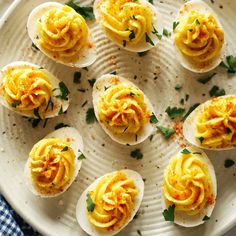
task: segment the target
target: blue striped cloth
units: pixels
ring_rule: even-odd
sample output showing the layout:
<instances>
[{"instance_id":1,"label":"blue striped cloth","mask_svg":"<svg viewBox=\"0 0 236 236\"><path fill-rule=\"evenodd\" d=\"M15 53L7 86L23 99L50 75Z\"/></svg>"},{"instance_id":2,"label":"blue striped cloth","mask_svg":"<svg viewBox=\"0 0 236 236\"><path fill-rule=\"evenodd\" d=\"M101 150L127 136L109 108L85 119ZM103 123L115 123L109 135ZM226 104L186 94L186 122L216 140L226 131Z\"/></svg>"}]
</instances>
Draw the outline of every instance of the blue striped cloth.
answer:
<instances>
[{"instance_id":1,"label":"blue striped cloth","mask_svg":"<svg viewBox=\"0 0 236 236\"><path fill-rule=\"evenodd\" d=\"M39 236L41 235L37 232L22 219L11 207L7 202L1 194L0 197L0 236Z\"/></svg>"}]
</instances>

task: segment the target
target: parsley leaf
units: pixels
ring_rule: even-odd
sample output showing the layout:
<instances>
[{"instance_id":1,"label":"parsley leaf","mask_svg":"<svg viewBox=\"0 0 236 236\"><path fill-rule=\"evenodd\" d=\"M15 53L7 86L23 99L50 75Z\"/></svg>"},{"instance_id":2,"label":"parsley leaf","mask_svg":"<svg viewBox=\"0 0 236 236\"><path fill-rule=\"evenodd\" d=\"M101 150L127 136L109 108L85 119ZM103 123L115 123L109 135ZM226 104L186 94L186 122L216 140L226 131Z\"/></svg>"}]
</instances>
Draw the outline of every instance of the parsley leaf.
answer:
<instances>
[{"instance_id":1,"label":"parsley leaf","mask_svg":"<svg viewBox=\"0 0 236 236\"><path fill-rule=\"evenodd\" d=\"M37 119L29 118L28 120L31 124L33 128L36 128L40 122L41 120L42 119Z\"/></svg>"},{"instance_id":2,"label":"parsley leaf","mask_svg":"<svg viewBox=\"0 0 236 236\"><path fill-rule=\"evenodd\" d=\"M182 88L182 86L178 84L175 86L175 90L178 91L180 91Z\"/></svg>"},{"instance_id":3,"label":"parsley leaf","mask_svg":"<svg viewBox=\"0 0 236 236\"><path fill-rule=\"evenodd\" d=\"M95 205L89 193L87 193L87 197L86 201L87 205L87 209L89 212L93 212L95 208Z\"/></svg>"},{"instance_id":4,"label":"parsley leaf","mask_svg":"<svg viewBox=\"0 0 236 236\"><path fill-rule=\"evenodd\" d=\"M200 25L200 21L198 19L194 22L198 25Z\"/></svg>"},{"instance_id":5,"label":"parsley leaf","mask_svg":"<svg viewBox=\"0 0 236 236\"><path fill-rule=\"evenodd\" d=\"M33 111L35 116L37 116L35 117L41 119L39 112L39 108L35 108Z\"/></svg>"},{"instance_id":6,"label":"parsley leaf","mask_svg":"<svg viewBox=\"0 0 236 236\"><path fill-rule=\"evenodd\" d=\"M216 74L217 73L214 73L206 77L199 78L197 81L200 83L205 84L211 80Z\"/></svg>"},{"instance_id":7,"label":"parsley leaf","mask_svg":"<svg viewBox=\"0 0 236 236\"><path fill-rule=\"evenodd\" d=\"M226 127L226 134L230 134L232 132L230 128L228 127Z\"/></svg>"},{"instance_id":8,"label":"parsley leaf","mask_svg":"<svg viewBox=\"0 0 236 236\"><path fill-rule=\"evenodd\" d=\"M174 214L175 208L175 204L172 205L167 208L169 209L165 209L162 213L165 219L165 221L172 221L173 223L174 219Z\"/></svg>"},{"instance_id":9,"label":"parsley leaf","mask_svg":"<svg viewBox=\"0 0 236 236\"><path fill-rule=\"evenodd\" d=\"M137 230L138 235L141 236L142 236L142 234L140 230Z\"/></svg>"},{"instance_id":10,"label":"parsley leaf","mask_svg":"<svg viewBox=\"0 0 236 236\"><path fill-rule=\"evenodd\" d=\"M21 104L21 101L16 101L12 103L11 102L11 106L15 108Z\"/></svg>"},{"instance_id":11,"label":"parsley leaf","mask_svg":"<svg viewBox=\"0 0 236 236\"><path fill-rule=\"evenodd\" d=\"M94 112L94 108L89 108L86 113L86 120L87 124L90 124L95 122L96 121L96 117Z\"/></svg>"},{"instance_id":12,"label":"parsley leaf","mask_svg":"<svg viewBox=\"0 0 236 236\"><path fill-rule=\"evenodd\" d=\"M130 155L132 155L130 156L138 160L143 158L143 155L140 149L136 149L132 151L131 151Z\"/></svg>"},{"instance_id":13,"label":"parsley leaf","mask_svg":"<svg viewBox=\"0 0 236 236\"><path fill-rule=\"evenodd\" d=\"M69 125L62 123L58 123L54 128L55 130L59 129L63 127L69 127Z\"/></svg>"},{"instance_id":14,"label":"parsley leaf","mask_svg":"<svg viewBox=\"0 0 236 236\"><path fill-rule=\"evenodd\" d=\"M234 161L230 159L226 159L224 163L224 167L227 168L228 168L234 165L236 163Z\"/></svg>"},{"instance_id":15,"label":"parsley leaf","mask_svg":"<svg viewBox=\"0 0 236 236\"><path fill-rule=\"evenodd\" d=\"M63 99L64 100L68 100L68 96L70 92L66 86L64 82L61 81L59 84L59 88L61 93L62 94L57 96L57 97Z\"/></svg>"},{"instance_id":16,"label":"parsley leaf","mask_svg":"<svg viewBox=\"0 0 236 236\"><path fill-rule=\"evenodd\" d=\"M117 72L116 71L112 71L111 73L110 71L110 74L117 75Z\"/></svg>"},{"instance_id":17,"label":"parsley leaf","mask_svg":"<svg viewBox=\"0 0 236 236\"><path fill-rule=\"evenodd\" d=\"M162 39L162 35L158 33L157 29L153 26L153 29L152 34L156 35L159 40L161 40Z\"/></svg>"},{"instance_id":18,"label":"parsley leaf","mask_svg":"<svg viewBox=\"0 0 236 236\"><path fill-rule=\"evenodd\" d=\"M173 25L173 32L179 24L181 22L175 22L174 20Z\"/></svg>"},{"instance_id":19,"label":"parsley leaf","mask_svg":"<svg viewBox=\"0 0 236 236\"><path fill-rule=\"evenodd\" d=\"M191 112L197 108L200 104L201 103L196 103L190 107L188 111L184 116L182 120L184 121L191 113Z\"/></svg>"},{"instance_id":20,"label":"parsley leaf","mask_svg":"<svg viewBox=\"0 0 236 236\"><path fill-rule=\"evenodd\" d=\"M81 160L86 159L86 158L82 152L80 156L78 156L77 160Z\"/></svg>"},{"instance_id":21,"label":"parsley leaf","mask_svg":"<svg viewBox=\"0 0 236 236\"><path fill-rule=\"evenodd\" d=\"M31 46L32 48L33 49L34 49L38 51L39 49L33 42Z\"/></svg>"},{"instance_id":22,"label":"parsley leaf","mask_svg":"<svg viewBox=\"0 0 236 236\"><path fill-rule=\"evenodd\" d=\"M96 79L94 78L92 79L88 79L88 81L91 87L93 87L93 86L96 81Z\"/></svg>"},{"instance_id":23,"label":"parsley leaf","mask_svg":"<svg viewBox=\"0 0 236 236\"><path fill-rule=\"evenodd\" d=\"M168 127L158 126L157 127L162 133L165 137L167 139L169 139L175 132L175 130L171 128Z\"/></svg>"},{"instance_id":24,"label":"parsley leaf","mask_svg":"<svg viewBox=\"0 0 236 236\"><path fill-rule=\"evenodd\" d=\"M235 57L232 55L230 55L226 57L227 65L226 65L223 60L220 64L221 68L222 67L228 70L226 71L229 73L235 73L236 71L236 55Z\"/></svg>"},{"instance_id":25,"label":"parsley leaf","mask_svg":"<svg viewBox=\"0 0 236 236\"><path fill-rule=\"evenodd\" d=\"M158 120L154 113L152 113L152 115L150 117L150 123L154 124L158 123Z\"/></svg>"},{"instance_id":26,"label":"parsley leaf","mask_svg":"<svg viewBox=\"0 0 236 236\"><path fill-rule=\"evenodd\" d=\"M182 116L185 111L185 109L183 108L172 107L168 107L165 111L171 119L174 119L178 117Z\"/></svg>"},{"instance_id":27,"label":"parsley leaf","mask_svg":"<svg viewBox=\"0 0 236 236\"><path fill-rule=\"evenodd\" d=\"M191 152L187 149L186 148L182 150L181 153L184 154L190 154Z\"/></svg>"},{"instance_id":28,"label":"parsley leaf","mask_svg":"<svg viewBox=\"0 0 236 236\"><path fill-rule=\"evenodd\" d=\"M79 72L75 72L74 74L74 78L73 81L76 85L77 84L81 83L81 72L77 71Z\"/></svg>"},{"instance_id":29,"label":"parsley leaf","mask_svg":"<svg viewBox=\"0 0 236 236\"><path fill-rule=\"evenodd\" d=\"M134 30L129 30L130 32L129 39L131 40L135 38L135 35Z\"/></svg>"},{"instance_id":30,"label":"parsley leaf","mask_svg":"<svg viewBox=\"0 0 236 236\"><path fill-rule=\"evenodd\" d=\"M68 146L66 146L60 151L63 152L68 151Z\"/></svg>"},{"instance_id":31,"label":"parsley leaf","mask_svg":"<svg viewBox=\"0 0 236 236\"><path fill-rule=\"evenodd\" d=\"M85 20L91 20L95 19L95 17L93 11L93 7L85 6L87 7L81 7L74 2L74 0L71 0L65 4L69 6L72 8L78 13L83 16Z\"/></svg>"},{"instance_id":32,"label":"parsley leaf","mask_svg":"<svg viewBox=\"0 0 236 236\"><path fill-rule=\"evenodd\" d=\"M138 52L137 54L141 57L142 57L148 54L149 51L145 51L143 52Z\"/></svg>"},{"instance_id":33,"label":"parsley leaf","mask_svg":"<svg viewBox=\"0 0 236 236\"><path fill-rule=\"evenodd\" d=\"M154 4L153 1L154 0L148 0L149 3Z\"/></svg>"},{"instance_id":34,"label":"parsley leaf","mask_svg":"<svg viewBox=\"0 0 236 236\"><path fill-rule=\"evenodd\" d=\"M199 140L201 144L203 143L204 139L204 137L198 137Z\"/></svg>"},{"instance_id":35,"label":"parsley leaf","mask_svg":"<svg viewBox=\"0 0 236 236\"><path fill-rule=\"evenodd\" d=\"M221 89L217 86L213 86L211 90L209 92L210 96L213 97L217 97L222 96L226 94L224 89Z\"/></svg>"},{"instance_id":36,"label":"parsley leaf","mask_svg":"<svg viewBox=\"0 0 236 236\"><path fill-rule=\"evenodd\" d=\"M202 221L206 221L210 219L210 216L209 218L206 214L203 219L202 220Z\"/></svg>"},{"instance_id":37,"label":"parsley leaf","mask_svg":"<svg viewBox=\"0 0 236 236\"><path fill-rule=\"evenodd\" d=\"M152 40L148 35L149 34L145 33L145 39L147 43L149 43L153 46L155 46Z\"/></svg>"},{"instance_id":38,"label":"parsley leaf","mask_svg":"<svg viewBox=\"0 0 236 236\"><path fill-rule=\"evenodd\" d=\"M163 31L163 35L167 37L170 37L171 36L171 32L170 32L166 29L164 27Z\"/></svg>"}]
</instances>

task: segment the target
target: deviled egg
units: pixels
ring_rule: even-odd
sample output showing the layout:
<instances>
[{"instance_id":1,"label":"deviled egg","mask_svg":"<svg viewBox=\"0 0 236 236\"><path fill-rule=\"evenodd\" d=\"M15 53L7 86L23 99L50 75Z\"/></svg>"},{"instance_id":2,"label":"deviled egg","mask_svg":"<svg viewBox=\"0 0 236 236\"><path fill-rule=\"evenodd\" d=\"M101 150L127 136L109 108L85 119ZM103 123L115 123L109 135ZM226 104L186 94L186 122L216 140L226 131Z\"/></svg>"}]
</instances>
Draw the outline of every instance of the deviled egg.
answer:
<instances>
[{"instance_id":1,"label":"deviled egg","mask_svg":"<svg viewBox=\"0 0 236 236\"><path fill-rule=\"evenodd\" d=\"M147 51L156 45L160 39L160 23L161 19L160 14L154 6L147 1L143 0L132 1L128 0L95 0L94 7L94 11L96 19L106 34L114 43L128 51L139 52Z\"/></svg>"},{"instance_id":2,"label":"deviled egg","mask_svg":"<svg viewBox=\"0 0 236 236\"><path fill-rule=\"evenodd\" d=\"M101 76L99 79L97 79L93 87L93 104L96 117L99 122L106 133L115 141L122 144L134 145L143 141L153 132L156 119L153 107L146 95L134 84L126 79L120 76L109 74Z\"/></svg>"},{"instance_id":3,"label":"deviled egg","mask_svg":"<svg viewBox=\"0 0 236 236\"><path fill-rule=\"evenodd\" d=\"M141 204L144 192L144 183L140 174L131 170L126 169L117 171L104 175L93 182L82 194L77 204L76 213L77 220L83 230L90 235L94 236L115 235L127 225L133 218L137 212Z\"/></svg>"},{"instance_id":4,"label":"deviled egg","mask_svg":"<svg viewBox=\"0 0 236 236\"><path fill-rule=\"evenodd\" d=\"M41 140L35 144L30 152L28 160L25 166L25 173L26 181L28 185L31 192L38 196L43 197L55 197L61 194L66 191L75 179L80 169L82 163L83 155L83 141L78 131L74 128L69 127L65 127L57 130L51 133Z\"/></svg>"},{"instance_id":5,"label":"deviled egg","mask_svg":"<svg viewBox=\"0 0 236 236\"><path fill-rule=\"evenodd\" d=\"M176 50L179 56L180 62L182 66L189 70L194 72L201 73L207 72L213 69L218 66L224 57L225 50L224 47L224 32L221 24L219 19L217 15L204 1L200 0L193 0L186 2L180 10L176 22L177 26L174 33L174 41Z\"/></svg>"},{"instance_id":6,"label":"deviled egg","mask_svg":"<svg viewBox=\"0 0 236 236\"><path fill-rule=\"evenodd\" d=\"M164 178L162 192L163 215L165 220L172 221L177 224L186 227L193 227L202 224L209 219L215 206L217 191L217 183L214 168L211 162L205 153L197 147L187 147L171 158L169 163L164 172Z\"/></svg>"},{"instance_id":7,"label":"deviled egg","mask_svg":"<svg viewBox=\"0 0 236 236\"><path fill-rule=\"evenodd\" d=\"M58 80L55 76L45 69L37 65L27 62L21 61L17 61L9 64L2 68L0 72L0 103L7 108L20 114L24 116L29 117L40 119L44 119L53 117L58 115L66 111L69 105L69 101L68 97L69 91L66 86L63 82Z\"/></svg>"},{"instance_id":8,"label":"deviled egg","mask_svg":"<svg viewBox=\"0 0 236 236\"><path fill-rule=\"evenodd\" d=\"M206 149L222 150L234 148L236 147L236 95L227 95L214 98L198 106L189 116L185 121L183 127L183 132L186 139L192 144L199 147Z\"/></svg>"},{"instance_id":9,"label":"deviled egg","mask_svg":"<svg viewBox=\"0 0 236 236\"><path fill-rule=\"evenodd\" d=\"M46 56L59 63L74 67L85 67L91 65L96 59L96 51L93 38L92 37L86 22L84 18L69 6L54 2L46 2L36 7L30 14L28 19L27 26L29 36L33 42Z\"/></svg>"}]
</instances>

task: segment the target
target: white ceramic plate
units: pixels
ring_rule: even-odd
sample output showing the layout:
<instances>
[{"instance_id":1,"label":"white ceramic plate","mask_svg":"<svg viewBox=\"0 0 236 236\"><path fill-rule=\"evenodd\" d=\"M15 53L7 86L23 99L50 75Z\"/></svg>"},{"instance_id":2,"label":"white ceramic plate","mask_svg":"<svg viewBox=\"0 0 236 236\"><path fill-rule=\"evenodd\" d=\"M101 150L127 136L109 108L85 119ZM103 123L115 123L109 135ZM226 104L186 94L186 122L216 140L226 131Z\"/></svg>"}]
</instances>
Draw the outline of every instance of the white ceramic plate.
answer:
<instances>
[{"instance_id":1,"label":"white ceramic plate","mask_svg":"<svg viewBox=\"0 0 236 236\"><path fill-rule=\"evenodd\" d=\"M148 140L134 147L122 146L112 141L104 132L98 123L87 125L85 119L86 110L92 106L91 93L91 88L87 80L115 70L120 75L131 78L148 96L153 104L160 123L165 125L172 124L164 112L167 106L180 106L179 100L189 93L190 97L184 106L187 110L192 104L210 99L208 93L214 84L225 89L228 94L235 93L236 83L236 77L228 74L220 68L216 69L217 74L208 84L202 85L196 81L197 76L183 69L176 60L171 38L164 37L161 43L144 57L120 49L108 40L95 22L91 24L92 29L98 50L98 59L87 71L82 69L82 84L73 84L73 75L76 70L55 63L39 52L34 52L31 48L31 42L27 34L26 27L27 17L34 6L47 1L41 0L16 0L0 22L0 67L15 60L26 60L43 66L57 76L60 80L64 80L70 89L72 101L67 114L48 121L45 129L41 124L34 130L27 120L12 112L0 106L0 190L16 210L22 216L40 232L46 235L85 235L77 223L75 215L75 209L78 198L85 188L98 177L104 174L118 169L127 168L137 170L146 180L144 198L140 210L140 215L124 230L118 235L137 235L137 230L141 231L143 236L166 235L221 235L236 223L236 165L228 169L224 169L224 159L229 158L236 160L235 151L213 152L207 152L214 165L218 181L218 194L216 206L210 220L204 225L191 229L183 228L164 221L161 208L161 195L162 173L171 156L179 150L182 140L175 136L175 141L171 140L167 142L159 132L155 133L152 141ZM76 127L84 138L86 160L84 160L80 173L76 181L66 193L54 199L40 199L31 194L23 181L23 168L33 144L52 131L58 122L63 122ZM217 1L213 4L208 1L219 16L224 27L228 44L228 54L236 54L236 49L235 39L236 35L235 21L236 0L225 0ZM169 0L157 1L153 0L163 16L165 27L171 31L176 12L184 2L183 0ZM130 157L130 152L136 148L140 148L144 156L142 160L135 160ZM183 89L179 92L174 89L176 84L183 84ZM89 5L91 1L80 1L84 5ZM81 88L87 89L85 93L79 92ZM87 104L82 108L81 105L87 100ZM133 79L136 74L137 80Z\"/></svg>"}]
</instances>

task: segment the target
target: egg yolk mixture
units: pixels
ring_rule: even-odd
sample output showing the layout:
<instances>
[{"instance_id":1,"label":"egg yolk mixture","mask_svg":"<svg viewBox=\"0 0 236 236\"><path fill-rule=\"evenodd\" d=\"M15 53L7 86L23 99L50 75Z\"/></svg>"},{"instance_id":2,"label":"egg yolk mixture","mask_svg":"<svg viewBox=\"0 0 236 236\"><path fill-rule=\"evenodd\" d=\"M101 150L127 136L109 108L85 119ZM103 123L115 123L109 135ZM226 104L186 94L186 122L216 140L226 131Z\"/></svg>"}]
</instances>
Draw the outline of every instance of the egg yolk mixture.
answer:
<instances>
[{"instance_id":1,"label":"egg yolk mixture","mask_svg":"<svg viewBox=\"0 0 236 236\"><path fill-rule=\"evenodd\" d=\"M40 193L51 194L55 194L64 191L65 187L69 184L74 174L75 170L75 154L73 150L69 145L71 140L67 140L56 138L47 138L42 140L35 144L29 155L29 167L31 172L31 176L35 187Z\"/></svg>"},{"instance_id":2,"label":"egg yolk mixture","mask_svg":"<svg viewBox=\"0 0 236 236\"><path fill-rule=\"evenodd\" d=\"M219 97L211 100L210 104L205 106L203 111L199 115L196 126L196 136L198 140L202 145L207 147L222 148L230 146L236 146L236 99L233 97Z\"/></svg>"},{"instance_id":3,"label":"egg yolk mixture","mask_svg":"<svg viewBox=\"0 0 236 236\"><path fill-rule=\"evenodd\" d=\"M138 44L141 40L145 39L145 33L149 34L153 28L153 13L151 9L147 6L139 1L125 0L102 0L97 7L101 15L100 23L107 32L113 37L119 41L124 45L124 42L128 44L134 45Z\"/></svg>"},{"instance_id":4,"label":"egg yolk mixture","mask_svg":"<svg viewBox=\"0 0 236 236\"><path fill-rule=\"evenodd\" d=\"M98 110L100 122L104 124L108 129L117 134L121 134L126 133L135 134L140 131L143 127L150 119L150 113L147 108L147 106L144 100L144 95L141 90L135 87L121 83L121 84L114 85L110 87L105 91L98 104Z\"/></svg>"},{"instance_id":5,"label":"egg yolk mixture","mask_svg":"<svg viewBox=\"0 0 236 236\"><path fill-rule=\"evenodd\" d=\"M39 19L37 24L39 35L38 41L40 46L50 54L52 55L54 59L58 59L66 61L74 61L78 55L79 51L88 43L88 28L86 22L83 17L79 14L75 12L75 10L68 6L64 6L60 8L54 8L48 11Z\"/></svg>"},{"instance_id":6,"label":"egg yolk mixture","mask_svg":"<svg viewBox=\"0 0 236 236\"><path fill-rule=\"evenodd\" d=\"M95 205L93 212L87 212L89 220L93 225L101 229L108 231L113 231L118 229L122 227L129 219L134 209L135 199L138 192L133 180L127 177L125 173L120 171L113 176L107 176L102 179L93 191L89 193Z\"/></svg>"},{"instance_id":7,"label":"egg yolk mixture","mask_svg":"<svg viewBox=\"0 0 236 236\"><path fill-rule=\"evenodd\" d=\"M180 22L176 29L175 34L175 43L181 52L191 60L198 63L208 63L212 61L220 52L224 42L224 32L219 26L214 16L210 14L201 14L195 11L191 11L187 16L180 20Z\"/></svg>"},{"instance_id":8,"label":"egg yolk mixture","mask_svg":"<svg viewBox=\"0 0 236 236\"><path fill-rule=\"evenodd\" d=\"M208 170L207 164L201 159L203 158L198 156L201 154L188 153L190 154L184 154L180 153L182 154L178 154L171 159L170 164L166 168L164 172L163 194L167 205L171 205L175 204L175 211L179 211L183 212L188 215L196 215L209 205L214 203L215 199L212 188L212 180Z\"/></svg>"},{"instance_id":9,"label":"egg yolk mixture","mask_svg":"<svg viewBox=\"0 0 236 236\"><path fill-rule=\"evenodd\" d=\"M19 111L28 111L36 109L34 108L39 108L39 112L42 118L44 113L52 94L52 86L46 73L41 70L36 68L31 68L26 66L24 67L12 67L7 70L3 72L3 82L0 87L0 94L4 97L8 104L14 108Z\"/></svg>"}]
</instances>

